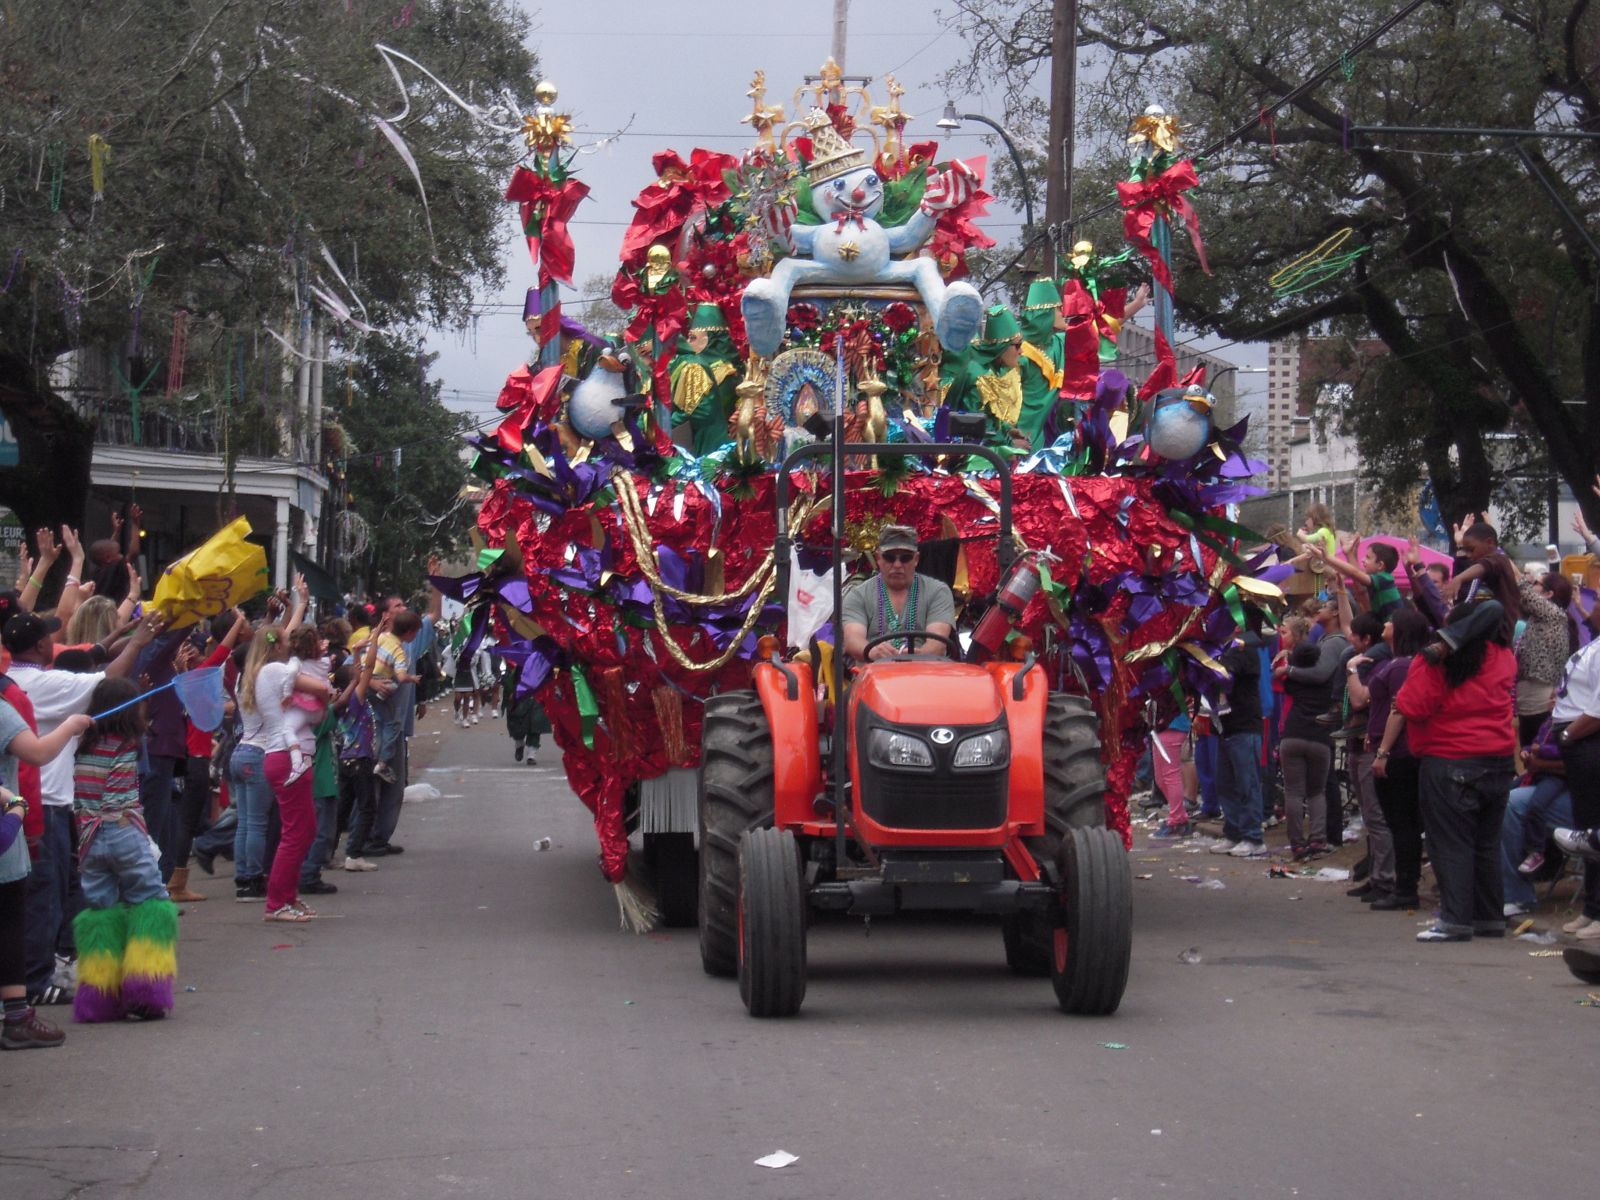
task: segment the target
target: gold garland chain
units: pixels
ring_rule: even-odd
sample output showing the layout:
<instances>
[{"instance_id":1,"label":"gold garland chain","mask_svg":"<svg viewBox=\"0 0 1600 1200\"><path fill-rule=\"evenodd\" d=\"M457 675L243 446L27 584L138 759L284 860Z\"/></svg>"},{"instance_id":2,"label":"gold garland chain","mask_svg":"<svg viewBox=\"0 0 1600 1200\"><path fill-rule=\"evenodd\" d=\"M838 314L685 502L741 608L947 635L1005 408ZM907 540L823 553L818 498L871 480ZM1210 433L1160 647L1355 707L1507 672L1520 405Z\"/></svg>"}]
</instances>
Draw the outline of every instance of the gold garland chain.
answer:
<instances>
[{"instance_id":1,"label":"gold garland chain","mask_svg":"<svg viewBox=\"0 0 1600 1200\"><path fill-rule=\"evenodd\" d=\"M736 636L730 641L726 649L715 658L703 663L694 661L669 633L662 599L658 593L652 594L652 604L657 622L656 634L674 660L687 671L706 672L719 670L731 660L753 628L775 586L776 574L769 571Z\"/></svg>"},{"instance_id":2,"label":"gold garland chain","mask_svg":"<svg viewBox=\"0 0 1600 1200\"><path fill-rule=\"evenodd\" d=\"M690 671L705 672L719 670L731 660L755 625L776 583L775 550L770 550L741 586L716 596L684 592L661 580L643 507L631 476L620 470L613 477L625 529L632 544L636 560L652 589L652 607L657 623L657 635L673 659L682 667ZM663 592L689 605L717 604L739 599L759 588L737 635L717 658L703 663L694 661L667 631L669 624L664 613ZM801 498L790 508L791 528L800 528L831 503L831 498L812 504Z\"/></svg>"}]
</instances>

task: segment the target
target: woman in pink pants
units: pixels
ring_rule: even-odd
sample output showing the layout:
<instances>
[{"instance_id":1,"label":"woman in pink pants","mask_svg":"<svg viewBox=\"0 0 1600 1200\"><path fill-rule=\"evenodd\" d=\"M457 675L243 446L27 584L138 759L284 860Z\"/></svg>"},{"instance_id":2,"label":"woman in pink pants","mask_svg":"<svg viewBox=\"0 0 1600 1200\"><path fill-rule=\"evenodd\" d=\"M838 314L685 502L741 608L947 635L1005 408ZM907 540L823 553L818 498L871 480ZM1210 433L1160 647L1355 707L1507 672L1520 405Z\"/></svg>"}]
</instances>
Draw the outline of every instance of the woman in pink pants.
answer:
<instances>
[{"instance_id":1,"label":"woman in pink pants","mask_svg":"<svg viewBox=\"0 0 1600 1200\"><path fill-rule=\"evenodd\" d=\"M283 831L268 876L265 921L302 923L317 914L298 899L298 884L301 866L315 835L310 762L301 762L296 741L284 717L292 693L299 691L326 698L329 684L323 679L300 672L298 661L289 658L284 627L273 625L262 628L253 639L238 688L244 726L251 742L265 749L264 773L278 806Z\"/></svg>"},{"instance_id":2,"label":"woman in pink pants","mask_svg":"<svg viewBox=\"0 0 1600 1200\"><path fill-rule=\"evenodd\" d=\"M1151 735L1154 783L1168 805L1168 817L1152 837L1162 840L1175 840L1190 836L1192 831L1188 806L1198 794L1198 776L1191 758L1186 758L1191 718L1168 691L1157 705L1156 731Z\"/></svg>"}]
</instances>

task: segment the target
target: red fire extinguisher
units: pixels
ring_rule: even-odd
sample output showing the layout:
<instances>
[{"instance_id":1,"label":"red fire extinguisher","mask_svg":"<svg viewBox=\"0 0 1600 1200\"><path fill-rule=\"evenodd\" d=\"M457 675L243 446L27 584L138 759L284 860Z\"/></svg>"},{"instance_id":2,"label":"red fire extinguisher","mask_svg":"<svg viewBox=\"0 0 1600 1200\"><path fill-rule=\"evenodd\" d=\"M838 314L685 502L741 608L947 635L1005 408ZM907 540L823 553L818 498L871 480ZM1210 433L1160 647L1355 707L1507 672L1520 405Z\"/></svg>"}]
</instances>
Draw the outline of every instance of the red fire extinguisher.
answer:
<instances>
[{"instance_id":1,"label":"red fire extinguisher","mask_svg":"<svg viewBox=\"0 0 1600 1200\"><path fill-rule=\"evenodd\" d=\"M997 594L995 602L980 620L972 636L973 647L982 647L982 652L973 656L979 659L996 657L1005 642L1013 621L1018 620L1041 585L1041 578L1037 564L1038 552L1030 552L1018 560Z\"/></svg>"}]
</instances>

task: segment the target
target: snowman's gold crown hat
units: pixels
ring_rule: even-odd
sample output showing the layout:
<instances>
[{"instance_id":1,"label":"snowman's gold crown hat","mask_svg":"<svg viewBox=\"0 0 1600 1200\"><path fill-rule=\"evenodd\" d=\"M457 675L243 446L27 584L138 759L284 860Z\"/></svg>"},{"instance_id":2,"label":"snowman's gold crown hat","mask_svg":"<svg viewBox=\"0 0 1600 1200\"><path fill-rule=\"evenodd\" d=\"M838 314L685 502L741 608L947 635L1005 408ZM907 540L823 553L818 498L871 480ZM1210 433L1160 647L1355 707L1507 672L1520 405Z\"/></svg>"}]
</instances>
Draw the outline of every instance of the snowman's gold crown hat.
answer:
<instances>
[{"instance_id":1,"label":"snowman's gold crown hat","mask_svg":"<svg viewBox=\"0 0 1600 1200\"><path fill-rule=\"evenodd\" d=\"M804 122L814 150L807 172L812 186L819 185L866 164L866 150L853 145L842 137L824 110L815 107Z\"/></svg>"}]
</instances>

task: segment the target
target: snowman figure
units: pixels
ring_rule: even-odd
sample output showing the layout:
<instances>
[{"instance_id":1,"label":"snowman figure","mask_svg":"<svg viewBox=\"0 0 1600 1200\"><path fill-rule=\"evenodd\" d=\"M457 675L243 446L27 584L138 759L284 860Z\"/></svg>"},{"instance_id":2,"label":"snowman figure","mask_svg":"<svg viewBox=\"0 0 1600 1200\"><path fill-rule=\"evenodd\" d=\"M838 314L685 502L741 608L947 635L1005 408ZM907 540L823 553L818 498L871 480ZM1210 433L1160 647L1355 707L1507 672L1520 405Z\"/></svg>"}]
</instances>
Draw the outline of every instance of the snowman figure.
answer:
<instances>
[{"instance_id":1,"label":"snowman figure","mask_svg":"<svg viewBox=\"0 0 1600 1200\"><path fill-rule=\"evenodd\" d=\"M843 140L823 111L815 108L806 123L815 152L808 171L812 210L822 224L795 225L793 208L778 211L770 222L772 235L792 252L765 278L754 280L745 287L741 304L753 353L769 357L777 352L785 335L787 310L792 289L802 283L860 285L909 283L917 287L943 349L953 354L965 351L984 317L981 296L969 283L945 284L934 259L912 256L933 235L939 213L955 207L970 197L976 186L975 172L960 162L929 180L918 210L901 226L886 229L876 219L884 204L884 182L861 149Z\"/></svg>"}]
</instances>

